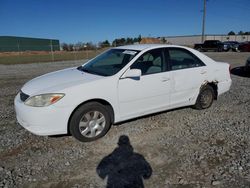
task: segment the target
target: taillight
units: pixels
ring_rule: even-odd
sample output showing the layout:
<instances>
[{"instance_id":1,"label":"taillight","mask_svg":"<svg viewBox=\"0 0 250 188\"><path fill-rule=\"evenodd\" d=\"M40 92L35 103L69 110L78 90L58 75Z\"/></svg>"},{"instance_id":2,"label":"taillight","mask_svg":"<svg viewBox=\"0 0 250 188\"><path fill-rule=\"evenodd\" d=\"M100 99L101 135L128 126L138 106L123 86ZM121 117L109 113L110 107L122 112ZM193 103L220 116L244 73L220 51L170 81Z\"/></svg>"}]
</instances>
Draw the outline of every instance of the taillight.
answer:
<instances>
[{"instance_id":1,"label":"taillight","mask_svg":"<svg viewBox=\"0 0 250 188\"><path fill-rule=\"evenodd\" d=\"M229 67L229 75L231 79L231 71L232 69L230 64Z\"/></svg>"},{"instance_id":2,"label":"taillight","mask_svg":"<svg viewBox=\"0 0 250 188\"><path fill-rule=\"evenodd\" d=\"M229 67L229 73L231 73L231 69L232 69L230 64Z\"/></svg>"}]
</instances>

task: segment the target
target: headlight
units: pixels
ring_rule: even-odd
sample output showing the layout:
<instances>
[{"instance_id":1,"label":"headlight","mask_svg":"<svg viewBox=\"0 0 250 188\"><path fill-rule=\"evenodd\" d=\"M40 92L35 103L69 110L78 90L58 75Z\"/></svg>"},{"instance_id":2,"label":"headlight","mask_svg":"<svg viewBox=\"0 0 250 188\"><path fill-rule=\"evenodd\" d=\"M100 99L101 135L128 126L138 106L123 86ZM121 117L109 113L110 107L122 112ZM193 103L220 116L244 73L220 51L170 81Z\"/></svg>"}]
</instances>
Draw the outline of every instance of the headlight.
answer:
<instances>
[{"instance_id":1,"label":"headlight","mask_svg":"<svg viewBox=\"0 0 250 188\"><path fill-rule=\"evenodd\" d=\"M60 100L60 99L64 97L65 94L43 94L39 95L33 96L27 99L24 104L35 107L41 107L48 106L55 103Z\"/></svg>"}]
</instances>

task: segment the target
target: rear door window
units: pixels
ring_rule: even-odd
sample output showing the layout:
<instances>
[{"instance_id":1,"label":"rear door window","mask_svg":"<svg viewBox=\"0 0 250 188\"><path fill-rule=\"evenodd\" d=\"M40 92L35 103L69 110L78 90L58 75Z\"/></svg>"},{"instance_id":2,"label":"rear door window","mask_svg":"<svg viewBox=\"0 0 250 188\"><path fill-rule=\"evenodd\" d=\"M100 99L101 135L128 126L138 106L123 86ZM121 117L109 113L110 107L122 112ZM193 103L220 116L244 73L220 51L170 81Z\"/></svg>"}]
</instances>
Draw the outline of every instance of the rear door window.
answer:
<instances>
[{"instance_id":1,"label":"rear door window","mask_svg":"<svg viewBox=\"0 0 250 188\"><path fill-rule=\"evenodd\" d=\"M179 48L168 48L169 60L170 71L171 70L178 70L183 69L199 67L204 66L206 65L198 58L193 54L187 50Z\"/></svg>"}]
</instances>

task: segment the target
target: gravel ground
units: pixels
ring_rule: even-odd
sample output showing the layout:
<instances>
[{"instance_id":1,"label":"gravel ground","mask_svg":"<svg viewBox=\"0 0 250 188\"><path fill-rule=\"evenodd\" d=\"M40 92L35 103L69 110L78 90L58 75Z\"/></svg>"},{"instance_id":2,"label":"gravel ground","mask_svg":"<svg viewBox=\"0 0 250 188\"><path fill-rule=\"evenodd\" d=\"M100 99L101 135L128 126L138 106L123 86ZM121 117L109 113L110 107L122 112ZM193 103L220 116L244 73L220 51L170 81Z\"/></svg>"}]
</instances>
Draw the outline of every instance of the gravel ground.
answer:
<instances>
[{"instance_id":1,"label":"gravel ground","mask_svg":"<svg viewBox=\"0 0 250 188\"><path fill-rule=\"evenodd\" d=\"M0 183L0 187L92 187L105 187L107 183L107 177L98 174L97 167L104 158L112 153L115 160L125 160L121 164L127 168L130 174L122 178L118 166L113 167L117 174L107 171L109 178L121 182L132 175L136 177L139 172L136 164L147 164L151 166L146 170L147 175L143 181L145 187L161 188L194 187L250 187L250 111L250 78L232 75L233 84L230 91L224 94L208 109L200 111L189 108L183 108L140 118L113 126L105 137L92 143L80 143L70 136L44 137L33 135L16 123L13 105L13 99L24 83L34 77L48 72L82 64L84 61L68 62L44 63L20 65L0 65ZM242 66L250 53L205 53L216 60L228 62L234 67ZM129 160L124 159L126 154L120 148L116 149L120 135L128 135L135 156Z\"/></svg>"}]
</instances>

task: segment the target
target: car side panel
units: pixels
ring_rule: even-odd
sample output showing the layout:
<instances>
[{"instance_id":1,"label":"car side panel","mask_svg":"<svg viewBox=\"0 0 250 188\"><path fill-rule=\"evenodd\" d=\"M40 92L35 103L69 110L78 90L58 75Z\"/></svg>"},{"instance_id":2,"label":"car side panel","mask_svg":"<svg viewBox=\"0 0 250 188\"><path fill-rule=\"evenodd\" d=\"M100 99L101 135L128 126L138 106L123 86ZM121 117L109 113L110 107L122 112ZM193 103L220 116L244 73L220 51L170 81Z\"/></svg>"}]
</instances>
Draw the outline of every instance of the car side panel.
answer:
<instances>
[{"instance_id":1,"label":"car side panel","mask_svg":"<svg viewBox=\"0 0 250 188\"><path fill-rule=\"evenodd\" d=\"M232 82L230 75L229 69L229 65L228 63L220 62L215 62L212 67L212 71L210 73L210 78L214 78L210 81L217 83L218 89L218 95L220 95L224 93L230 89Z\"/></svg>"},{"instance_id":2,"label":"car side panel","mask_svg":"<svg viewBox=\"0 0 250 188\"><path fill-rule=\"evenodd\" d=\"M173 89L171 93L171 97L170 99L171 103L171 107L184 106L188 105L192 105L196 99L197 96L200 88L206 79L207 70L206 66L202 66L202 67L191 68L187 69L183 69L179 70L171 71L172 75L173 85Z\"/></svg>"},{"instance_id":3,"label":"car side panel","mask_svg":"<svg viewBox=\"0 0 250 188\"><path fill-rule=\"evenodd\" d=\"M122 119L124 119L144 115L154 111L158 111L159 108L166 108L170 105L169 103L171 87L171 81L169 72L163 72L159 73L141 76L138 80L129 78L121 79L119 80L118 91L119 100L120 114Z\"/></svg>"}]
</instances>

